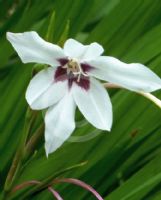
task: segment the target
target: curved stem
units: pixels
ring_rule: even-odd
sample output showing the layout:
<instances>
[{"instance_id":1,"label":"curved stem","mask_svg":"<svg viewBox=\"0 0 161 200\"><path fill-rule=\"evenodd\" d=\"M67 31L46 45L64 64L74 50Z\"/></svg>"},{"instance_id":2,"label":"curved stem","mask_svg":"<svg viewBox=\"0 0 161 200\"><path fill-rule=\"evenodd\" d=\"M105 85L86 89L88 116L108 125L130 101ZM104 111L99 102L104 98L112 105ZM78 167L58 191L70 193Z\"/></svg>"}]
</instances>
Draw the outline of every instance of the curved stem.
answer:
<instances>
[{"instance_id":1,"label":"curved stem","mask_svg":"<svg viewBox=\"0 0 161 200\"><path fill-rule=\"evenodd\" d=\"M55 190L50 186L49 188L48 186L48 189L53 195L57 200L63 200L63 199L57 191Z\"/></svg>"},{"instance_id":2,"label":"curved stem","mask_svg":"<svg viewBox=\"0 0 161 200\"><path fill-rule=\"evenodd\" d=\"M153 102L154 104L160 108L161 108L161 100L156 97L152 94L147 92L135 92L143 96ZM115 88L119 88L126 89L124 88L123 88L120 86L110 83L105 83L103 84L105 88L110 88L108 89Z\"/></svg>"},{"instance_id":3,"label":"curved stem","mask_svg":"<svg viewBox=\"0 0 161 200\"><path fill-rule=\"evenodd\" d=\"M12 193L17 192L19 190L23 189L28 186L34 185L38 185L42 183L42 182L36 180L33 180L24 182L23 183L16 186L12 189ZM50 186L48 187L48 191L52 193L54 197L58 200L63 200L63 199L57 191L55 190Z\"/></svg>"},{"instance_id":4,"label":"curved stem","mask_svg":"<svg viewBox=\"0 0 161 200\"><path fill-rule=\"evenodd\" d=\"M82 181L77 179L69 178L64 178L60 179L56 179L53 181L53 185L55 183L62 183L60 182L71 183L77 185L85 189L90 192L99 200L103 200L103 199L94 188Z\"/></svg>"},{"instance_id":5,"label":"curved stem","mask_svg":"<svg viewBox=\"0 0 161 200\"><path fill-rule=\"evenodd\" d=\"M88 191L89 191L99 200L103 200L103 198L99 195L97 191L89 185L82 181L77 179L69 178L64 178L60 179L55 179L55 180L51 182L52 183L43 189L48 189L48 191L52 193L54 197L58 200L63 200L63 199L58 192L51 187L52 184L60 183L64 182L67 183L71 183L79 186L87 190ZM12 193L17 192L19 190L23 189L28 186L33 185L41 185L44 183L36 180L30 180L32 181L27 181L16 186L12 189Z\"/></svg>"},{"instance_id":6,"label":"curved stem","mask_svg":"<svg viewBox=\"0 0 161 200\"><path fill-rule=\"evenodd\" d=\"M156 97L150 93L139 92L138 94L142 95L143 96L151 101L160 108L161 108L161 100Z\"/></svg>"},{"instance_id":7,"label":"curved stem","mask_svg":"<svg viewBox=\"0 0 161 200\"><path fill-rule=\"evenodd\" d=\"M32 181L28 181L23 183L16 186L12 189L12 193L22 189L28 186L32 185L36 185L42 183L40 181L34 180L30 180Z\"/></svg>"},{"instance_id":8,"label":"curved stem","mask_svg":"<svg viewBox=\"0 0 161 200\"><path fill-rule=\"evenodd\" d=\"M37 192L43 190L47 188L53 184L53 180L55 180L55 178L56 178L67 172L76 168L84 166L87 162L88 161L84 162L83 162L72 166L65 169L59 171L54 174L46 179L38 185L33 188L29 191L25 191L27 192L23 194L22 195L21 197L25 199L29 198L31 194L32 195L36 193L34 192Z\"/></svg>"}]
</instances>

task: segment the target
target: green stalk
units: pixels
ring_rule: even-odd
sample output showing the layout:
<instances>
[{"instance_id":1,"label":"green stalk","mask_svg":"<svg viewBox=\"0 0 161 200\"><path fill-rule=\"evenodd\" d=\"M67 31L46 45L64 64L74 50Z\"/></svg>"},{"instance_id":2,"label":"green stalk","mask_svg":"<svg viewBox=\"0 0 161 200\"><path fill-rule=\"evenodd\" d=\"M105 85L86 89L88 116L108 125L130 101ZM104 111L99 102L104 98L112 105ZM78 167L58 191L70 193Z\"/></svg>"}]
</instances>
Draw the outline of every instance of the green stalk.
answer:
<instances>
[{"instance_id":1,"label":"green stalk","mask_svg":"<svg viewBox=\"0 0 161 200\"><path fill-rule=\"evenodd\" d=\"M24 128L21 139L20 138L19 146L16 153L11 166L6 179L4 187L4 195L3 199L7 199L7 196L9 192L12 188L14 181L15 180L20 169L22 164L22 160L24 153L25 146L27 138L32 126L34 121L35 121L36 113L31 110L28 108L25 119L25 123Z\"/></svg>"},{"instance_id":2,"label":"green stalk","mask_svg":"<svg viewBox=\"0 0 161 200\"><path fill-rule=\"evenodd\" d=\"M20 138L19 146L16 153L9 171L5 182L4 189L4 195L3 200L7 196L12 188L14 181L16 178L24 160L24 158L26 151L25 147L26 145L27 138L30 132L35 121L37 112L35 112L28 107L25 118L24 128L21 139ZM43 68L44 68L44 65L35 65L32 71L32 76L33 76L39 71Z\"/></svg>"},{"instance_id":3,"label":"green stalk","mask_svg":"<svg viewBox=\"0 0 161 200\"><path fill-rule=\"evenodd\" d=\"M43 135L44 131L44 124L42 124L36 131L30 139L26 145L24 152L23 159L24 162L28 159L30 155L34 152L35 148L41 139Z\"/></svg>"}]
</instances>

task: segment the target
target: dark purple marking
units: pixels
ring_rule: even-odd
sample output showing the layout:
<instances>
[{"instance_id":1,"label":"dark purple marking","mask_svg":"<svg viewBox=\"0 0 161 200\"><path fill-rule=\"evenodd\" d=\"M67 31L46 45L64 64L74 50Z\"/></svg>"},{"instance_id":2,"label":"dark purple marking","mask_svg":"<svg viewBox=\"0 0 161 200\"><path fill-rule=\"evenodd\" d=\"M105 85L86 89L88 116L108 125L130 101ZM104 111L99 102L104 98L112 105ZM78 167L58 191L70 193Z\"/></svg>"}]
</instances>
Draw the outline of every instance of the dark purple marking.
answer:
<instances>
[{"instance_id":1,"label":"dark purple marking","mask_svg":"<svg viewBox=\"0 0 161 200\"><path fill-rule=\"evenodd\" d=\"M88 77L85 77L81 78L79 82L75 81L77 85L86 90L89 90L90 86L90 82L89 77L87 78Z\"/></svg>"},{"instance_id":2,"label":"dark purple marking","mask_svg":"<svg viewBox=\"0 0 161 200\"><path fill-rule=\"evenodd\" d=\"M90 71L91 70L95 68L86 63L81 63L81 67L83 71L84 73L85 71L85 73Z\"/></svg>"},{"instance_id":3,"label":"dark purple marking","mask_svg":"<svg viewBox=\"0 0 161 200\"><path fill-rule=\"evenodd\" d=\"M59 66L56 70L54 77L54 80L55 82L60 81L64 81L68 79L67 73L67 69L62 67L63 66Z\"/></svg>"},{"instance_id":4,"label":"dark purple marking","mask_svg":"<svg viewBox=\"0 0 161 200\"><path fill-rule=\"evenodd\" d=\"M89 77L84 77L86 76L81 75L80 79L78 82L78 77L73 75L72 72L69 76L68 74L68 84L69 88L71 88L73 84L74 83L75 83L82 88L86 90L88 90L90 87L90 82Z\"/></svg>"},{"instance_id":5,"label":"dark purple marking","mask_svg":"<svg viewBox=\"0 0 161 200\"><path fill-rule=\"evenodd\" d=\"M56 71L54 76L54 80L55 82L68 80L68 84L69 90L72 86L74 82L75 83L82 88L86 90L88 90L90 87L90 82L89 77L88 77L81 75L79 82L78 80L78 76L74 76L74 74L70 73L71 74L67 74L67 69L60 66L61 67L58 67Z\"/></svg>"},{"instance_id":6,"label":"dark purple marking","mask_svg":"<svg viewBox=\"0 0 161 200\"><path fill-rule=\"evenodd\" d=\"M58 60L61 66L59 66L56 70L54 77L54 81L56 82L59 81L63 81L68 80L68 84L69 90L72 86L74 82L75 83L82 88L86 90L89 90L90 86L90 82L89 77L87 77L83 75L81 75L79 82L78 80L78 76L75 76L72 72L68 74L67 73L67 68L63 68L63 66L67 64L69 60L65 58L63 58ZM81 67L84 73L89 72L92 68L93 70L93 67L85 63L83 63L82 62Z\"/></svg>"},{"instance_id":7,"label":"dark purple marking","mask_svg":"<svg viewBox=\"0 0 161 200\"><path fill-rule=\"evenodd\" d=\"M59 60L58 58L58 62L59 62L61 66L63 66L67 64L69 60L66 58L60 58Z\"/></svg>"}]
</instances>

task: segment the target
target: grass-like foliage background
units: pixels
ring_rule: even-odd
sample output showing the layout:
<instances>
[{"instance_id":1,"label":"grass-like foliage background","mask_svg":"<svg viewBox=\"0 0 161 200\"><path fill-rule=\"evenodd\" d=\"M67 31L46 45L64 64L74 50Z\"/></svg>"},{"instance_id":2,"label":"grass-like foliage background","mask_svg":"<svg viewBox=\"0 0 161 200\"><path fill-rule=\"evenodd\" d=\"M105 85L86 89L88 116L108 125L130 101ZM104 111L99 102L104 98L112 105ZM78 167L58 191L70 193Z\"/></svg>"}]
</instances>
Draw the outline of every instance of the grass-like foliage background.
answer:
<instances>
[{"instance_id":1,"label":"grass-like foliage background","mask_svg":"<svg viewBox=\"0 0 161 200\"><path fill-rule=\"evenodd\" d=\"M22 134L27 104L25 100L25 92L30 79L31 79L32 64L22 64L20 60L9 43L6 39L6 31L17 32L21 32L33 30L37 31L41 36L45 38L52 13L55 12L55 19L53 33L53 42L61 44L63 43L64 38L70 37L75 38L86 44L96 41L105 47L105 55L115 56L125 62L139 62L145 64L161 77L161 0L45 0L0 0L0 194L2 195L6 177L19 143L20 138ZM42 181L63 169L88 160L86 165L69 171L62 176L77 178L86 182L94 187L103 196L105 200L161 200L161 111L149 101L143 97L131 92L121 89L110 89L110 95L112 99L114 114L114 123L111 133L102 132L89 141L76 143L66 142L60 149L46 158L44 148L44 140L43 135L35 149L35 153L31 155L29 160L24 163L18 177L14 182L14 186L28 180L38 180ZM75 186L67 184L57 184L55 187L62 195L67 200L91 200L95 198L89 193ZM29 194L27 199L38 200L49 200L54 198L47 190L33 191L33 186L28 188L18 192L13 199L22 200L26 193ZM78 127L74 133L75 136L89 134L94 128L87 124L80 128ZM30 134L32 134L43 121L42 112L37 113L37 120ZM159 98L161 98L161 91L154 93ZM77 120L84 119L78 112Z\"/></svg>"}]
</instances>

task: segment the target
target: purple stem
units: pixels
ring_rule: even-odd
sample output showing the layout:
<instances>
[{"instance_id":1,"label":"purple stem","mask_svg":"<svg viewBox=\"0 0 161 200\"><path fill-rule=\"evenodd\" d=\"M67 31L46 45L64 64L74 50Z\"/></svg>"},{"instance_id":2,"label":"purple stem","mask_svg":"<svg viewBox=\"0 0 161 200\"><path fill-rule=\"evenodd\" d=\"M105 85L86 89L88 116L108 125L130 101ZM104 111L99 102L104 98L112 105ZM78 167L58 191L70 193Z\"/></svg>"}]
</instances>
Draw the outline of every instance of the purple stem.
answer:
<instances>
[{"instance_id":1,"label":"purple stem","mask_svg":"<svg viewBox=\"0 0 161 200\"><path fill-rule=\"evenodd\" d=\"M103 198L99 195L97 191L89 185L85 183L84 182L77 179L69 178L66 178L62 179L55 179L53 183L58 183L62 182L71 183L79 186L87 190L88 191L89 191L99 200L103 200Z\"/></svg>"},{"instance_id":2,"label":"purple stem","mask_svg":"<svg viewBox=\"0 0 161 200\"><path fill-rule=\"evenodd\" d=\"M51 187L48 187L48 189L53 195L57 200L63 200L63 199L58 192Z\"/></svg>"},{"instance_id":3,"label":"purple stem","mask_svg":"<svg viewBox=\"0 0 161 200\"><path fill-rule=\"evenodd\" d=\"M32 181L28 181L18 185L13 188L12 192L15 192L24 188L31 185L37 185L41 183L42 183L42 182L35 180L30 180ZM56 191L51 187L49 185L48 190L48 191L52 193L54 197L58 200L64 200L62 198L57 191Z\"/></svg>"},{"instance_id":4,"label":"purple stem","mask_svg":"<svg viewBox=\"0 0 161 200\"><path fill-rule=\"evenodd\" d=\"M24 188L31 185L36 185L42 183L40 181L32 180L33 181L28 181L18 185L13 188L12 192L15 192Z\"/></svg>"}]
</instances>

